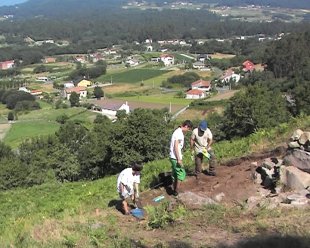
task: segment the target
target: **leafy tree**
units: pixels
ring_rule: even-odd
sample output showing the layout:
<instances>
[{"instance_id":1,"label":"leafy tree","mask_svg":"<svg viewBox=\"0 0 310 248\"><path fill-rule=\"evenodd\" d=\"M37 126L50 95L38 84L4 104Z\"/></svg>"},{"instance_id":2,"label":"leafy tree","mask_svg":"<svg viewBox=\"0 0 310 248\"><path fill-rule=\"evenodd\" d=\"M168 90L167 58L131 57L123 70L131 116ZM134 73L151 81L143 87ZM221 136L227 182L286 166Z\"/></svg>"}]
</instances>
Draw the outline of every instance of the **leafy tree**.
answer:
<instances>
[{"instance_id":1,"label":"leafy tree","mask_svg":"<svg viewBox=\"0 0 310 248\"><path fill-rule=\"evenodd\" d=\"M34 101L24 100L25 101L21 101L17 102L14 109L16 110L14 111L18 111L33 110L40 109L40 107L39 103Z\"/></svg>"},{"instance_id":2,"label":"leafy tree","mask_svg":"<svg viewBox=\"0 0 310 248\"><path fill-rule=\"evenodd\" d=\"M59 129L56 133L56 135L61 144L64 144L70 149L71 153L75 154L77 155L88 133L87 129L82 125L79 123L69 120L64 123Z\"/></svg>"},{"instance_id":3,"label":"leafy tree","mask_svg":"<svg viewBox=\"0 0 310 248\"><path fill-rule=\"evenodd\" d=\"M116 116L119 122L120 121L125 120L125 119L127 116L127 114L125 110L118 110L116 114Z\"/></svg>"},{"instance_id":4,"label":"leafy tree","mask_svg":"<svg viewBox=\"0 0 310 248\"><path fill-rule=\"evenodd\" d=\"M77 92L72 92L69 99L71 106L72 107L80 106L79 105L79 94L75 93Z\"/></svg>"},{"instance_id":5,"label":"leafy tree","mask_svg":"<svg viewBox=\"0 0 310 248\"><path fill-rule=\"evenodd\" d=\"M224 113L222 129L228 139L238 136L246 136L254 132L260 128L267 128L275 126L288 120L289 114L286 108L286 104L285 100L278 90L277 92L268 91L266 87L260 86L250 86L245 90L238 93L231 99Z\"/></svg>"},{"instance_id":6,"label":"leafy tree","mask_svg":"<svg viewBox=\"0 0 310 248\"><path fill-rule=\"evenodd\" d=\"M19 159L12 157L5 157L0 159L0 189L2 190L6 190L11 189L17 187L21 187L25 185L26 181L26 175L28 174L27 169L20 161Z\"/></svg>"},{"instance_id":7,"label":"leafy tree","mask_svg":"<svg viewBox=\"0 0 310 248\"><path fill-rule=\"evenodd\" d=\"M64 144L60 144L58 140L51 136L47 138L42 138L30 140L25 142L19 147L20 151L20 157L22 162L27 165L28 169L28 173L26 179L27 186L30 186L56 180L63 182L64 181L72 181L76 179L79 172L79 165L76 157Z\"/></svg>"},{"instance_id":8,"label":"leafy tree","mask_svg":"<svg viewBox=\"0 0 310 248\"><path fill-rule=\"evenodd\" d=\"M94 88L94 94L97 99L102 99L100 98L104 96L104 93L101 87L97 86Z\"/></svg>"},{"instance_id":9,"label":"leafy tree","mask_svg":"<svg viewBox=\"0 0 310 248\"><path fill-rule=\"evenodd\" d=\"M64 124L69 118L70 117L66 114L62 114L62 115L56 117L56 121L61 124Z\"/></svg>"},{"instance_id":10,"label":"leafy tree","mask_svg":"<svg viewBox=\"0 0 310 248\"><path fill-rule=\"evenodd\" d=\"M164 121L165 111L140 109L136 109L126 119L121 122L117 121L113 127L110 144L111 148L111 159L110 161L112 169L119 170L129 165L133 162L146 162L165 157L167 155L169 139L169 135L166 122Z\"/></svg>"},{"instance_id":11,"label":"leafy tree","mask_svg":"<svg viewBox=\"0 0 310 248\"><path fill-rule=\"evenodd\" d=\"M8 121L13 121L14 119L14 113L13 112L9 112L8 115Z\"/></svg>"},{"instance_id":12,"label":"leafy tree","mask_svg":"<svg viewBox=\"0 0 310 248\"><path fill-rule=\"evenodd\" d=\"M170 77L167 81L171 84L178 84L183 86L184 87L190 87L192 83L200 79L200 77L197 73L193 72L187 72L181 75L178 75Z\"/></svg>"},{"instance_id":13,"label":"leafy tree","mask_svg":"<svg viewBox=\"0 0 310 248\"><path fill-rule=\"evenodd\" d=\"M9 90L4 93L2 97L2 103L6 104L8 109L14 109L17 103L23 101L35 101L35 97L33 96L29 93L22 91L13 90Z\"/></svg>"},{"instance_id":14,"label":"leafy tree","mask_svg":"<svg viewBox=\"0 0 310 248\"><path fill-rule=\"evenodd\" d=\"M303 81L299 83L297 83L297 86L292 90L292 94L295 104L296 109L296 113L299 114L303 113L309 115L310 113L310 96L309 98L310 92L310 81Z\"/></svg>"}]
</instances>

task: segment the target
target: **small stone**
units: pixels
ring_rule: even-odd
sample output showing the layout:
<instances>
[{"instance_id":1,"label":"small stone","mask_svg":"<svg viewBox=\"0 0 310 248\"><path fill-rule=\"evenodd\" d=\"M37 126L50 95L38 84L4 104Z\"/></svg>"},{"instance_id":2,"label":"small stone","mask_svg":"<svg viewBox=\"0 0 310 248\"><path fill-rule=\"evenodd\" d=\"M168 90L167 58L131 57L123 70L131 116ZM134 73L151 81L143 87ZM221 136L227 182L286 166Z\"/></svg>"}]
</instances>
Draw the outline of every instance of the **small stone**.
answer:
<instances>
[{"instance_id":1,"label":"small stone","mask_svg":"<svg viewBox=\"0 0 310 248\"><path fill-rule=\"evenodd\" d=\"M220 202L222 201L223 197L225 197L225 195L222 191L221 193L217 194L214 198L215 201Z\"/></svg>"},{"instance_id":2,"label":"small stone","mask_svg":"<svg viewBox=\"0 0 310 248\"><path fill-rule=\"evenodd\" d=\"M293 134L290 138L290 140L295 141L299 140L299 139L303 132L301 129L298 129L294 131Z\"/></svg>"}]
</instances>

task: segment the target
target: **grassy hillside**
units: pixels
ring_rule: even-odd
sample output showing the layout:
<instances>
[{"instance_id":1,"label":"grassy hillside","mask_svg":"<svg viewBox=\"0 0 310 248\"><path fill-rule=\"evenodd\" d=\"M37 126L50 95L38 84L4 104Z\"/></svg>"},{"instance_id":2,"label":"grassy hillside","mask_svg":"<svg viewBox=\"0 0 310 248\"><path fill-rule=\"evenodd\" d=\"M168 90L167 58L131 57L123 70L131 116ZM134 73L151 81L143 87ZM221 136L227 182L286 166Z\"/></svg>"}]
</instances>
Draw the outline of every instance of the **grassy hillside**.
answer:
<instances>
[{"instance_id":1,"label":"grassy hillside","mask_svg":"<svg viewBox=\"0 0 310 248\"><path fill-rule=\"evenodd\" d=\"M116 174L96 181L58 184L50 184L24 189L18 189L0 192L0 242L3 247L131 247L127 236L137 227L141 228L152 229L152 223L161 224L168 212L159 212L157 219L147 220L153 222L129 223L121 223L126 219L118 219L117 211L111 207L118 197L116 190ZM261 209L255 215L247 216L243 209L228 208L224 206L213 206L188 214L184 208L178 208L176 214L167 217L180 219L184 224L188 221L204 216L209 224L219 228L224 228L228 232L234 231L245 233L245 235L252 236L264 230L268 232L275 228L282 234L289 234L310 235L309 230L303 222L307 210L280 210L276 211ZM261 130L247 138L213 144L220 161L267 149L272 149L286 141L297 127L305 130L310 128L310 116L302 118L294 119L288 124L269 130ZM156 161L146 164L143 172L141 188L145 192L156 179L159 173L170 170L170 161L166 160ZM273 222L272 219L280 216L288 218L295 218L301 220L297 226L292 221L284 220L280 223ZM237 228L234 223L241 218L250 218L248 224ZM193 167L189 151L185 151L185 163L188 169ZM120 228L124 228L123 224L129 225L131 230L121 233ZM149 207L150 217L155 209ZM290 229L286 224L293 225ZM230 224L231 219L236 219Z\"/></svg>"}]
</instances>

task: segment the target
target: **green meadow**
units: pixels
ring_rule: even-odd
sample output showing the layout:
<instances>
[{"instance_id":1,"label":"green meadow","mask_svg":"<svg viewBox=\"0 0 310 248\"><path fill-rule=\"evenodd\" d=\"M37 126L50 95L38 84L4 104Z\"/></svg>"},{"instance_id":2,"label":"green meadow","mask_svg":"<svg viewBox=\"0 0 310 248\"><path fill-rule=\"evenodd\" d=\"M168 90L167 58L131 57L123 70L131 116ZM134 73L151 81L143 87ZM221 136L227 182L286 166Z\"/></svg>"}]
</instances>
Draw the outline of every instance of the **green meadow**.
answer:
<instances>
[{"instance_id":1,"label":"green meadow","mask_svg":"<svg viewBox=\"0 0 310 248\"><path fill-rule=\"evenodd\" d=\"M29 113L19 115L18 120L14 123L12 123L12 126L6 135L4 139L4 143L11 146L12 148L16 148L22 141L26 139L54 134L59 128L60 124L55 121L57 117L65 114L72 120L77 120L84 123L87 128L91 126L97 114L91 112L83 108L54 109L52 109L50 105L44 104L42 109L29 112Z\"/></svg>"},{"instance_id":2,"label":"green meadow","mask_svg":"<svg viewBox=\"0 0 310 248\"><path fill-rule=\"evenodd\" d=\"M58 129L60 125L58 123L54 122L49 122L42 120L36 121L22 122L18 122L14 123L6 135L4 139L4 143L12 147L13 148L15 148L24 140L37 137L44 136L55 133Z\"/></svg>"},{"instance_id":3,"label":"green meadow","mask_svg":"<svg viewBox=\"0 0 310 248\"><path fill-rule=\"evenodd\" d=\"M128 70L117 73L109 74L102 76L97 79L99 81L108 81L110 82L112 78L113 83L142 83L146 80L156 77L157 77L166 73L170 71L163 70L151 69L128 69Z\"/></svg>"}]
</instances>

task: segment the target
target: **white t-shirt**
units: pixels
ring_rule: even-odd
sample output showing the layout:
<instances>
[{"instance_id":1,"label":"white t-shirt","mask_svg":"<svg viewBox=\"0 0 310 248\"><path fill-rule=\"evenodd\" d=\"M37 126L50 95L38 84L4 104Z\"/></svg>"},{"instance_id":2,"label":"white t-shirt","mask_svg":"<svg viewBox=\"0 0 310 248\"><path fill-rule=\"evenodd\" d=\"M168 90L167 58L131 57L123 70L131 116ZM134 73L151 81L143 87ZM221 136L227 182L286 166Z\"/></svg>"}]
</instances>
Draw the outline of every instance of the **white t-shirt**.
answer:
<instances>
[{"instance_id":1,"label":"white t-shirt","mask_svg":"<svg viewBox=\"0 0 310 248\"><path fill-rule=\"evenodd\" d=\"M194 140L195 152L197 153L201 153L203 148L206 148L208 145L208 140L212 140L213 138L213 136L209 128L204 132L202 136L199 136L199 132L198 128L195 128L192 133L191 138L192 139Z\"/></svg>"},{"instance_id":2,"label":"white t-shirt","mask_svg":"<svg viewBox=\"0 0 310 248\"><path fill-rule=\"evenodd\" d=\"M120 192L121 192L121 184L123 184L129 187L131 189L130 193L126 188L125 186L124 190L129 194L133 194L134 187L134 183L140 184L140 175L133 175L133 171L132 168L127 168L123 170L118 177L117 182L117 191Z\"/></svg>"},{"instance_id":3,"label":"white t-shirt","mask_svg":"<svg viewBox=\"0 0 310 248\"><path fill-rule=\"evenodd\" d=\"M184 135L182 131L181 127L178 127L173 133L170 144L170 158L175 159L177 159L176 156L175 152L174 147L175 142L177 141L179 142L178 149L179 149L178 153L180 157L179 159L183 160L182 159L182 153L181 151L184 145Z\"/></svg>"}]
</instances>

